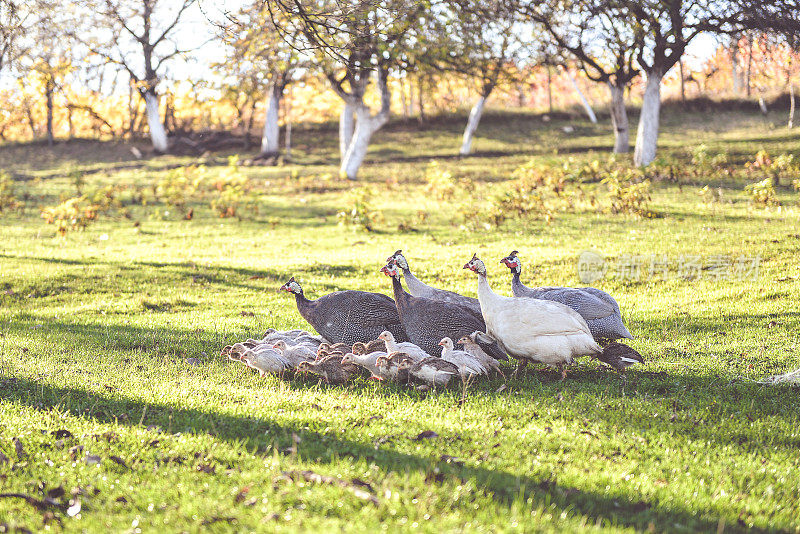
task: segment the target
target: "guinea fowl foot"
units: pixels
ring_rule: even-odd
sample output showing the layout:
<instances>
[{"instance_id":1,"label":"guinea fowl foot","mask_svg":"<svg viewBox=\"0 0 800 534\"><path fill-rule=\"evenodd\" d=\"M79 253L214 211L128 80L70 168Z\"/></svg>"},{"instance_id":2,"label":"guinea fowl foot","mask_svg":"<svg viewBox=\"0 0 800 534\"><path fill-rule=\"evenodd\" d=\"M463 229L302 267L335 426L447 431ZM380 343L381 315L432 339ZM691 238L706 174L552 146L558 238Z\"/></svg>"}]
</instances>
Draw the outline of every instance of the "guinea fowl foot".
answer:
<instances>
[{"instance_id":1,"label":"guinea fowl foot","mask_svg":"<svg viewBox=\"0 0 800 534\"><path fill-rule=\"evenodd\" d=\"M567 375L567 370L565 367L561 366L560 371L561 369L561 377L560 381L566 380L565 379Z\"/></svg>"},{"instance_id":2,"label":"guinea fowl foot","mask_svg":"<svg viewBox=\"0 0 800 534\"><path fill-rule=\"evenodd\" d=\"M512 378L516 379L521 371L524 369L527 364L527 362L528 361L520 359L518 363L516 368L513 374L512 373Z\"/></svg>"}]
</instances>

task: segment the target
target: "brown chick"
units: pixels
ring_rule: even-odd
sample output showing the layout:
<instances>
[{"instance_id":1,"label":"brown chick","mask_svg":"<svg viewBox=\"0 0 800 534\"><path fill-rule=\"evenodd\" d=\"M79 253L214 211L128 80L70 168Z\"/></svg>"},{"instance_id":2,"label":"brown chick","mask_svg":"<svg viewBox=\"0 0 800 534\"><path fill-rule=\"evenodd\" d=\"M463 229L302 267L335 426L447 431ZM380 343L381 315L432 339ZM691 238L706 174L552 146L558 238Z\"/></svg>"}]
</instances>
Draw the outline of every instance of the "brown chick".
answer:
<instances>
[{"instance_id":1,"label":"brown chick","mask_svg":"<svg viewBox=\"0 0 800 534\"><path fill-rule=\"evenodd\" d=\"M314 361L306 361L302 362L297 366L297 370L301 372L309 372L320 376L328 385L341 385L346 383L350 378L352 373L349 365L344 367L341 363L341 358L331 357L325 359Z\"/></svg>"}]
</instances>

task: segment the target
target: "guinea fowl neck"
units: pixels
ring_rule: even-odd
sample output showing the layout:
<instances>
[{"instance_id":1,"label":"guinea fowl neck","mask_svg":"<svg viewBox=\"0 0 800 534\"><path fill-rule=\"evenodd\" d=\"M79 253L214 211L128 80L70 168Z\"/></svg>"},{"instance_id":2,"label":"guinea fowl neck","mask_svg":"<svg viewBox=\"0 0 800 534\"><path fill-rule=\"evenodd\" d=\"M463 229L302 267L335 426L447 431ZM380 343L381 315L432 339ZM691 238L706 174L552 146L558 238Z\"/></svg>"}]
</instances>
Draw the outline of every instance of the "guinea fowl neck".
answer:
<instances>
[{"instance_id":1,"label":"guinea fowl neck","mask_svg":"<svg viewBox=\"0 0 800 534\"><path fill-rule=\"evenodd\" d=\"M409 295L403 288L400 280L396 277L392 275L392 280L394 296L395 301L398 306L403 306L406 302Z\"/></svg>"},{"instance_id":2,"label":"guinea fowl neck","mask_svg":"<svg viewBox=\"0 0 800 534\"><path fill-rule=\"evenodd\" d=\"M310 311L310 307L313 301L307 299L302 291L299 293L295 293L296 304L298 309L303 317L305 318L305 312Z\"/></svg>"}]
</instances>

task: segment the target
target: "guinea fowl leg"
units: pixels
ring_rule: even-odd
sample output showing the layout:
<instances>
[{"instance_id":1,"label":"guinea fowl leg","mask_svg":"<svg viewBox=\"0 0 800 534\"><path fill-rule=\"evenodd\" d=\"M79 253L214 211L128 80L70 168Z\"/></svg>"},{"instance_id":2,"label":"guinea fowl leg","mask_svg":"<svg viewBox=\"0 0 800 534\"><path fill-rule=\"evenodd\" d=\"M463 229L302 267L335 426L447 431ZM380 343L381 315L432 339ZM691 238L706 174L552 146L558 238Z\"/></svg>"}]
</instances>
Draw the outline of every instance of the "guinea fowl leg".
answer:
<instances>
[{"instance_id":1,"label":"guinea fowl leg","mask_svg":"<svg viewBox=\"0 0 800 534\"><path fill-rule=\"evenodd\" d=\"M561 377L560 381L562 381L566 378L567 374L567 370L565 366L562 364L561 363L558 367L560 371Z\"/></svg>"}]
</instances>

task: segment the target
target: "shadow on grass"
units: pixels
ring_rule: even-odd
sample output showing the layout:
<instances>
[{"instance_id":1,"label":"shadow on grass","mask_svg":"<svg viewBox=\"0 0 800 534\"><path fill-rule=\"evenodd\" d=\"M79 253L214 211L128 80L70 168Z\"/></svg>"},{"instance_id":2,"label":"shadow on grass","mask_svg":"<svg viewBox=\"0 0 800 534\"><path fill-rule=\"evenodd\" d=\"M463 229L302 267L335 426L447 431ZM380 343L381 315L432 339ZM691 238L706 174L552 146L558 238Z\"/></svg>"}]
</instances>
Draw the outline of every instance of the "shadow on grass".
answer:
<instances>
[{"instance_id":1,"label":"shadow on grass","mask_svg":"<svg viewBox=\"0 0 800 534\"><path fill-rule=\"evenodd\" d=\"M3 401L27 406L40 411L48 411L56 407L62 412L66 411L77 417L88 418L101 423L118 423L138 427L138 414L142 414L141 426L156 425L191 429L194 434L206 434L222 440L238 443L244 441L255 452L273 447L283 448L292 445L294 433L302 439L299 456L324 464L334 464L343 456L376 464L384 473L395 473L401 476L413 471L424 473L432 485L450 482L458 484L467 479L475 481L477 487L491 495L498 503L508 506L517 501L530 499L546 507L554 504L563 510L587 516L593 521L644 529L652 524L658 530L686 529L712 531L717 528L718 521L711 509L702 517L672 504L662 507L657 503L633 502L617 497L560 485L549 479L537 479L497 469L457 465L392 450L387 444L376 449L373 445L323 435L296 425L279 424L267 417L253 417L235 416L109 396L76 388L54 386L25 379L17 379L1 389Z\"/></svg>"}]
</instances>

